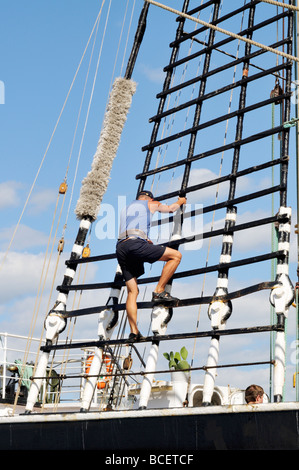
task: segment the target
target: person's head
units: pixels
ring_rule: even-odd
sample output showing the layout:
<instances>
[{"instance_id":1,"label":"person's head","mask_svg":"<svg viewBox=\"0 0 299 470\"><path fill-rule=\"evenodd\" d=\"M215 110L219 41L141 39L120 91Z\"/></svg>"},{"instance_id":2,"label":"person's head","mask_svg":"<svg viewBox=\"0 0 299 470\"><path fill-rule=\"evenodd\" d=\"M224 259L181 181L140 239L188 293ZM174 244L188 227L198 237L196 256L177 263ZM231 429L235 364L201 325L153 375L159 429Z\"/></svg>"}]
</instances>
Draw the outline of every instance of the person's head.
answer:
<instances>
[{"instance_id":1,"label":"person's head","mask_svg":"<svg viewBox=\"0 0 299 470\"><path fill-rule=\"evenodd\" d=\"M138 201L140 198L141 200L144 199L154 199L154 197L152 193L152 192L144 190L139 192L137 197Z\"/></svg>"},{"instance_id":2,"label":"person's head","mask_svg":"<svg viewBox=\"0 0 299 470\"><path fill-rule=\"evenodd\" d=\"M245 399L246 403L263 403L263 399L264 391L262 387L258 385L253 384L249 386L248 386L246 390L245 391Z\"/></svg>"}]
</instances>

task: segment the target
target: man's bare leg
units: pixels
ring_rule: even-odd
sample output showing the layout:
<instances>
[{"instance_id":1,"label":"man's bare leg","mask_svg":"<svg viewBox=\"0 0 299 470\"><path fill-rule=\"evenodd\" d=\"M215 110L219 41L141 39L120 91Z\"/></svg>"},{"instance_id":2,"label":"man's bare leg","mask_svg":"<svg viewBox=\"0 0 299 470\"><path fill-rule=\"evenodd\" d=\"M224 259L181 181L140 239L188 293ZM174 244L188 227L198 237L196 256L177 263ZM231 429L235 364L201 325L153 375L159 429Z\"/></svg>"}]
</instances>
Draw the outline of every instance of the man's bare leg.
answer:
<instances>
[{"instance_id":1,"label":"man's bare leg","mask_svg":"<svg viewBox=\"0 0 299 470\"><path fill-rule=\"evenodd\" d=\"M160 293L164 291L167 283L171 278L175 272L177 268L180 263L182 257L181 253L177 250L167 247L163 255L159 261L167 261L163 268L160 278L155 290L156 293Z\"/></svg>"},{"instance_id":2,"label":"man's bare leg","mask_svg":"<svg viewBox=\"0 0 299 470\"><path fill-rule=\"evenodd\" d=\"M139 291L136 278L133 278L128 281L126 281L127 291L127 297L126 306L127 316L131 331L131 333L137 334L138 332L137 321L137 299Z\"/></svg>"}]
</instances>

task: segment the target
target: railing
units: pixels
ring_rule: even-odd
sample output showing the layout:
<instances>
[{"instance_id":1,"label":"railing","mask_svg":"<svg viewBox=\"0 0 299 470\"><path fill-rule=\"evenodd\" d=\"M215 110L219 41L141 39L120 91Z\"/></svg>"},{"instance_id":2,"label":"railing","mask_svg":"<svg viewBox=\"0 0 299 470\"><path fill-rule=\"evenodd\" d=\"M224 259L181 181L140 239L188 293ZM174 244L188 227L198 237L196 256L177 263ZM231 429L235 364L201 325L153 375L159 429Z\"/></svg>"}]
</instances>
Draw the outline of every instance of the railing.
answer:
<instances>
[{"instance_id":1,"label":"railing","mask_svg":"<svg viewBox=\"0 0 299 470\"><path fill-rule=\"evenodd\" d=\"M86 374L94 348L81 346L88 341L83 339L77 348L55 352L52 362L48 367L46 373L37 402L37 407L51 409L72 408L76 409L81 407L81 400L86 380ZM43 344L40 338L29 338L25 336L10 334L6 332L0 332L0 403L26 405L28 393L30 387L36 361L40 348ZM118 388L118 380L114 383L112 371L105 366L99 377L98 383L90 406L103 409L107 406L112 383ZM121 387L122 392L117 398L117 407L122 407L123 400L131 402L127 395L127 387ZM76 341L73 341L71 346L75 347Z\"/></svg>"},{"instance_id":2,"label":"railing","mask_svg":"<svg viewBox=\"0 0 299 470\"><path fill-rule=\"evenodd\" d=\"M38 355L41 342L40 338L30 338L30 340L25 336L10 334L6 332L0 332L0 400L3 402L13 403L17 397L19 403L25 402L27 397L27 393L31 383L31 376L33 372L35 362ZM82 369L84 365L86 353L82 350L77 350L68 352L67 358L65 353L55 355L52 364L49 366L39 398L39 405L43 404L58 403L72 403L80 401L81 389L83 384ZM67 376L73 377L62 388L62 378Z\"/></svg>"}]
</instances>

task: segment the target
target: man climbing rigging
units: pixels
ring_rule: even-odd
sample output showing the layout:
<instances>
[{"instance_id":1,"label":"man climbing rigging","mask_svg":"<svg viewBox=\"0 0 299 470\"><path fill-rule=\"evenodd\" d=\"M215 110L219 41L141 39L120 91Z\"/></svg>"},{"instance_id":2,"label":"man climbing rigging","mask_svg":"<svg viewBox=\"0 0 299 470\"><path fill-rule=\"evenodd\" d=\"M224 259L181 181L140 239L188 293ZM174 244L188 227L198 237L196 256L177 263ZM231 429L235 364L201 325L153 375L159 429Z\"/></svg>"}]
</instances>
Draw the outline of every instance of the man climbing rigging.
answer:
<instances>
[{"instance_id":1,"label":"man climbing rigging","mask_svg":"<svg viewBox=\"0 0 299 470\"><path fill-rule=\"evenodd\" d=\"M160 245L154 245L148 238L152 217L155 212L166 213L172 213L177 211L182 205L186 203L186 198L182 197L178 198L177 202L170 205L162 204L154 199L153 194L149 191L140 191L136 200L134 201L122 211L120 218L120 228L116 252L117 257L127 288L127 296L126 307L127 315L131 331L129 339L137 340L142 338L137 326L137 301L138 291L137 278L144 273L144 262L153 263L159 260L166 262L164 266L158 283L152 295L152 301L158 304L162 304L178 300L165 291L166 284L171 278L175 272L181 260L182 255L178 250Z\"/></svg>"}]
</instances>

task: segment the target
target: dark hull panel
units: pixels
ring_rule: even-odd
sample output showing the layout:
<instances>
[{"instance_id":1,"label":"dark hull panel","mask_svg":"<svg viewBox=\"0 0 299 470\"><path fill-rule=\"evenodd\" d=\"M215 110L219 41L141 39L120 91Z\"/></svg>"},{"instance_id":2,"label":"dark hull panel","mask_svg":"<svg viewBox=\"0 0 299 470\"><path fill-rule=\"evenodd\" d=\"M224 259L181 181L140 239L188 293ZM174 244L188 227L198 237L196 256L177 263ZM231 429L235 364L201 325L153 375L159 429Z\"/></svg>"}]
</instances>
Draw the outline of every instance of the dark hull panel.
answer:
<instances>
[{"instance_id":1,"label":"dark hull panel","mask_svg":"<svg viewBox=\"0 0 299 470\"><path fill-rule=\"evenodd\" d=\"M49 414L0 418L0 450L99 450L116 453L125 451L137 454L141 452L190 452L206 450L299 450L298 406L285 406L277 404L263 406L258 409L246 406L230 407L211 407L207 409L155 410L116 412Z\"/></svg>"}]
</instances>

